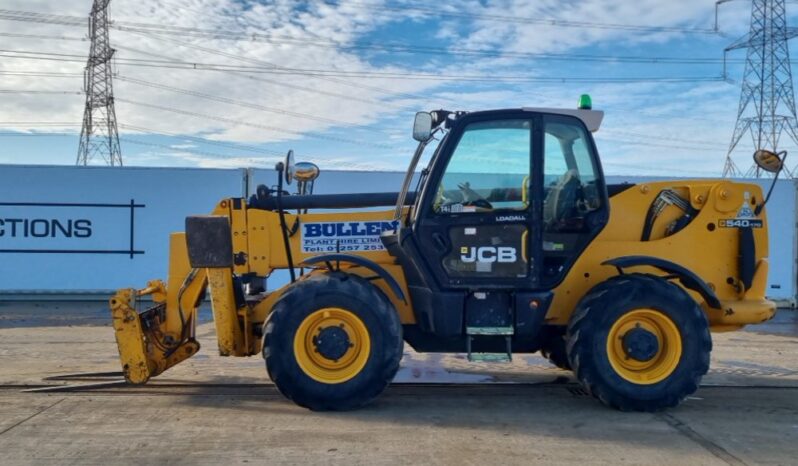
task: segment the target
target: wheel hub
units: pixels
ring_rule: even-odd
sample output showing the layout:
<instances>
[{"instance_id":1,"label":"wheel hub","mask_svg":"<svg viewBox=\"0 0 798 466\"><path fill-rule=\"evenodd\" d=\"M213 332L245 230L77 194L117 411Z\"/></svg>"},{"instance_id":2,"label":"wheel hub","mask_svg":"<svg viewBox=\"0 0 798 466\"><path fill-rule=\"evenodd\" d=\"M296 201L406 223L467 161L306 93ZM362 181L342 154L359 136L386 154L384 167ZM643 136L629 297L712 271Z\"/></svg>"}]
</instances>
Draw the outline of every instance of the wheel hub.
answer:
<instances>
[{"instance_id":1,"label":"wheel hub","mask_svg":"<svg viewBox=\"0 0 798 466\"><path fill-rule=\"evenodd\" d=\"M371 337L365 324L355 313L342 308L326 307L310 313L299 325L294 336L294 352L297 363L304 373L318 382L326 384L336 384L345 382L357 376L368 362L371 351Z\"/></svg>"},{"instance_id":2,"label":"wheel hub","mask_svg":"<svg viewBox=\"0 0 798 466\"><path fill-rule=\"evenodd\" d=\"M608 331L606 347L608 360L615 372L622 378L634 384L649 385L660 382L670 376L678 367L682 353L682 337L678 327L665 313L656 309L638 308L619 316Z\"/></svg>"},{"instance_id":3,"label":"wheel hub","mask_svg":"<svg viewBox=\"0 0 798 466\"><path fill-rule=\"evenodd\" d=\"M328 326L320 330L318 336L314 337L313 342L315 349L320 355L329 360L336 361L345 355L352 345L349 336L345 330L338 326Z\"/></svg>"},{"instance_id":4,"label":"wheel hub","mask_svg":"<svg viewBox=\"0 0 798 466\"><path fill-rule=\"evenodd\" d=\"M655 357L659 350L659 343L657 337L651 332L641 327L637 327L628 331L623 338L623 347L627 356L635 360L643 362L649 361Z\"/></svg>"}]
</instances>

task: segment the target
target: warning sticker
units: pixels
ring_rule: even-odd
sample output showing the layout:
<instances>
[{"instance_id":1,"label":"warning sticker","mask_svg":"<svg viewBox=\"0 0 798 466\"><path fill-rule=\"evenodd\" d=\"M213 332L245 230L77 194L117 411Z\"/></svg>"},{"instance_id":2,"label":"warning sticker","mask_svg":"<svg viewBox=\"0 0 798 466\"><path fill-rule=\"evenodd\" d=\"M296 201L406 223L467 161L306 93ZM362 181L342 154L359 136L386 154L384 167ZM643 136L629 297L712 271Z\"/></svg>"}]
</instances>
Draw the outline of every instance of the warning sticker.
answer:
<instances>
[{"instance_id":1,"label":"warning sticker","mask_svg":"<svg viewBox=\"0 0 798 466\"><path fill-rule=\"evenodd\" d=\"M398 221L356 221L354 222L330 222L306 223L302 225L301 249L303 253L324 253L381 251L385 249L380 239L380 234L387 230L395 230L398 226Z\"/></svg>"}]
</instances>

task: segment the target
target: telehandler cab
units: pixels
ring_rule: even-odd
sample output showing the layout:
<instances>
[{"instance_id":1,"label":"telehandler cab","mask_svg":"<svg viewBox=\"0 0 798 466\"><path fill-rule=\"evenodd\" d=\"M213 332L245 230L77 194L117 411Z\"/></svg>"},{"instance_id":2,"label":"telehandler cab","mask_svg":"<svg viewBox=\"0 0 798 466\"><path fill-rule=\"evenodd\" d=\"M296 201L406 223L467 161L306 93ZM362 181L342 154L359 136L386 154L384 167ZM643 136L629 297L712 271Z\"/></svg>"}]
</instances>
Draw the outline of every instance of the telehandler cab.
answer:
<instances>
[{"instance_id":1,"label":"telehandler cab","mask_svg":"<svg viewBox=\"0 0 798 466\"><path fill-rule=\"evenodd\" d=\"M404 342L420 352L463 352L473 361L509 361L513 353L542 352L554 365L571 370L588 392L607 405L624 410L652 411L674 406L697 389L710 364L711 331L729 331L772 318L776 305L765 298L768 264L768 232L762 191L757 185L720 180L684 180L606 185L592 134L598 130L604 113L592 110L585 95L578 109L528 108L467 113L439 111L417 113L412 135L419 143L398 193L314 195L311 188L319 169L311 163L294 164L292 152L278 167L278 184L274 190L261 185L250 199L222 199L209 216L187 217L185 233L171 234L168 282L152 281L142 290L122 289L109 301L125 378L138 385L197 353L197 310L209 290L220 355L227 356L263 355L270 379L287 398L312 410L348 410L364 405L382 392L398 371ZM279 268L290 271L291 283L269 292L258 293L267 276ZM754 157L763 169L779 173L784 155L760 150ZM415 174L426 145L440 140L427 166ZM150 295L155 306L140 313L136 308L139 297ZM298 195L288 195L283 186L295 178L300 184ZM363 209L394 205L392 210Z\"/></svg>"}]
</instances>

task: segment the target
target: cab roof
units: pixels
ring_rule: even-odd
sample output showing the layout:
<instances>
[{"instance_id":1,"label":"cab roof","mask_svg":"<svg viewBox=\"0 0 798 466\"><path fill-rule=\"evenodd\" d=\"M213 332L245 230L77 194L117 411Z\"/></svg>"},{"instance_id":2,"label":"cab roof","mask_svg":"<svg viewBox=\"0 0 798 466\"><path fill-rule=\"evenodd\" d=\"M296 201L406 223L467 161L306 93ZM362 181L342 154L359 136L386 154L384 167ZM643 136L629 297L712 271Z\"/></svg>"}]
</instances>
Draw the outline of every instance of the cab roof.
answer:
<instances>
[{"instance_id":1,"label":"cab roof","mask_svg":"<svg viewBox=\"0 0 798 466\"><path fill-rule=\"evenodd\" d=\"M557 114L573 116L581 119L590 132L597 132L599 129L603 119L604 113L603 111L584 109L572 109L550 108L523 107L522 110L531 112Z\"/></svg>"},{"instance_id":2,"label":"cab roof","mask_svg":"<svg viewBox=\"0 0 798 466\"><path fill-rule=\"evenodd\" d=\"M533 107L523 107L519 110L527 112L554 114L573 116L579 118L585 125L589 131L594 132L598 131L603 120L604 112L599 110L579 109L551 108ZM501 113L511 111L517 111L520 109L497 109L493 110L486 110L471 112L454 112L456 118L467 115L472 116L494 113Z\"/></svg>"}]
</instances>

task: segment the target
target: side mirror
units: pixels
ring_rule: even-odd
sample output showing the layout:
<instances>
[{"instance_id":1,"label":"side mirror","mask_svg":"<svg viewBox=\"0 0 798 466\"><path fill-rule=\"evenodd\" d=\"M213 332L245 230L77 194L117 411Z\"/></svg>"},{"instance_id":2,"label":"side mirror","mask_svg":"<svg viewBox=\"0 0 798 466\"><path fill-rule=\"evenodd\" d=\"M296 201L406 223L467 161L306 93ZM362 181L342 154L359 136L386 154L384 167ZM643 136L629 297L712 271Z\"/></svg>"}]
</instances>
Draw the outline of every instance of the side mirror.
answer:
<instances>
[{"instance_id":1,"label":"side mirror","mask_svg":"<svg viewBox=\"0 0 798 466\"><path fill-rule=\"evenodd\" d=\"M320 174L320 170L318 166L310 162L298 162L295 166L293 177L295 179L300 183L305 182L311 182L315 180Z\"/></svg>"},{"instance_id":2,"label":"side mirror","mask_svg":"<svg viewBox=\"0 0 798 466\"><path fill-rule=\"evenodd\" d=\"M293 150L289 150L286 156L284 167L285 172L284 175L286 184L290 184L294 178L295 170L295 165L294 154Z\"/></svg>"},{"instance_id":3,"label":"side mirror","mask_svg":"<svg viewBox=\"0 0 798 466\"><path fill-rule=\"evenodd\" d=\"M413 131L413 139L420 142L427 141L431 137L432 131L433 118L431 114L427 112L418 112L415 116Z\"/></svg>"},{"instance_id":4,"label":"side mirror","mask_svg":"<svg viewBox=\"0 0 798 466\"><path fill-rule=\"evenodd\" d=\"M768 150L760 149L755 152L753 156L756 165L763 170L770 173L777 173L781 171L783 167L783 160L786 155L786 151L775 153Z\"/></svg>"}]
</instances>

